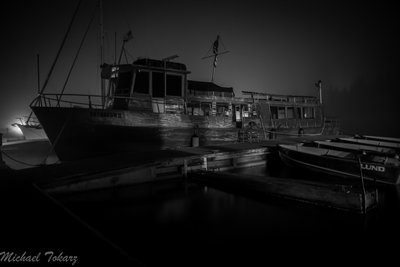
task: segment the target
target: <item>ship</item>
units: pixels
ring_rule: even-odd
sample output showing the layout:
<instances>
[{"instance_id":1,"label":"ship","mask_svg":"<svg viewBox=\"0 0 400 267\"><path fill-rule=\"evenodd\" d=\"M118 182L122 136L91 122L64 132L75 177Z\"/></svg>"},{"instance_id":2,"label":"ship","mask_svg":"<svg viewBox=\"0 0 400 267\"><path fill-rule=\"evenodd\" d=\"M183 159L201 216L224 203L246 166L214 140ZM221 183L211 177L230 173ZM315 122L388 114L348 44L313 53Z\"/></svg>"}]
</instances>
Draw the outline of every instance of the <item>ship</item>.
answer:
<instances>
[{"instance_id":1,"label":"ship","mask_svg":"<svg viewBox=\"0 0 400 267\"><path fill-rule=\"evenodd\" d=\"M61 160L70 160L119 152L168 149L184 146L208 146L222 143L246 141L250 138L254 141L274 139L281 136L318 135L330 135L337 134L339 129L336 121L328 119L324 116L322 104L316 96L282 95L243 91L243 97L236 97L232 87L223 87L211 82L188 80L189 72L184 64L151 59L139 59L131 64L103 65L101 74L109 89L107 95L62 94L41 94L32 102L31 107L54 147L55 152ZM63 98L82 99L79 101L63 100Z\"/></svg>"},{"instance_id":2,"label":"ship","mask_svg":"<svg viewBox=\"0 0 400 267\"><path fill-rule=\"evenodd\" d=\"M30 106L46 133L59 159L63 161L67 161L116 153L166 150L184 146L210 146L223 143L253 142L291 136L333 134L339 133L337 121L326 117L322 106L321 81L316 84L320 91L320 96L283 95L246 91L242 91L242 97L237 97L232 87L221 86L213 81L200 81L188 79L190 73L185 64L173 61L177 56L161 59L139 58L130 63L120 63L125 43L130 40L131 32L124 38L119 60L110 65L101 60L101 89L99 94L83 94L49 93L44 93L46 82ZM218 55L226 52L218 52L219 35L213 44L214 64ZM213 63L213 77L215 68Z\"/></svg>"}]
</instances>

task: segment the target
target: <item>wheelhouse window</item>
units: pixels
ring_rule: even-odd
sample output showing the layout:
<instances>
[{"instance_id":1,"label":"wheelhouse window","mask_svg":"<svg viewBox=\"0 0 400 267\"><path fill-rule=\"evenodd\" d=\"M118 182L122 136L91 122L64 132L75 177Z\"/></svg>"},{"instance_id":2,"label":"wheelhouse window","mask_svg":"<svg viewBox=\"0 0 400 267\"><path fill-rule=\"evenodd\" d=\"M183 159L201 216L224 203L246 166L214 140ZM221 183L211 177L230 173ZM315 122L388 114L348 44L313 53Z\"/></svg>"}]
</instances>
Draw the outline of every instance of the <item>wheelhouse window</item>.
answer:
<instances>
[{"instance_id":1,"label":"wheelhouse window","mask_svg":"<svg viewBox=\"0 0 400 267\"><path fill-rule=\"evenodd\" d=\"M152 72L152 96L155 97L165 97L164 82L164 73L160 72Z\"/></svg>"},{"instance_id":2,"label":"wheelhouse window","mask_svg":"<svg viewBox=\"0 0 400 267\"><path fill-rule=\"evenodd\" d=\"M131 87L132 82L133 74L130 70L129 72L120 72L118 78L117 93L120 95L125 95L129 94L129 90Z\"/></svg>"},{"instance_id":3,"label":"wheelhouse window","mask_svg":"<svg viewBox=\"0 0 400 267\"><path fill-rule=\"evenodd\" d=\"M182 97L182 76L178 75L172 75L168 74L167 77L167 83L166 94L170 96L177 96Z\"/></svg>"},{"instance_id":4,"label":"wheelhouse window","mask_svg":"<svg viewBox=\"0 0 400 267\"><path fill-rule=\"evenodd\" d=\"M134 88L134 92L138 93L149 94L149 88L150 76L148 71L137 70L136 75Z\"/></svg>"}]
</instances>

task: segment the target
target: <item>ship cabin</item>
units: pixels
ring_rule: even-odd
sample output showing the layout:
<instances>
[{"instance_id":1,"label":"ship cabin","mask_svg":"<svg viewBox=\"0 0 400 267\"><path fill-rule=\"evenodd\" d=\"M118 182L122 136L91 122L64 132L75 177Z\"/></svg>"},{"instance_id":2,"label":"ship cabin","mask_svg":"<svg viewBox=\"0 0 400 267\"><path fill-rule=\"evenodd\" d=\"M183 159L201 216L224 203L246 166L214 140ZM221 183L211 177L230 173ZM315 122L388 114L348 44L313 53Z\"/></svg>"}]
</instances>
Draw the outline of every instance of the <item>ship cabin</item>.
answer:
<instances>
[{"instance_id":1,"label":"ship cabin","mask_svg":"<svg viewBox=\"0 0 400 267\"><path fill-rule=\"evenodd\" d=\"M238 128L242 128L252 121L262 128L297 128L314 126L320 126L323 119L322 109L318 98L313 96L280 95L246 91L242 91L243 97L236 97L232 87L223 87L210 82L188 80L187 76L189 72L184 64L165 60L144 59L135 60L133 64L107 65L102 66L102 77L106 82L107 89L105 107L111 109L134 110L158 113L171 113L192 116L213 116L217 120L230 120Z\"/></svg>"},{"instance_id":2,"label":"ship cabin","mask_svg":"<svg viewBox=\"0 0 400 267\"><path fill-rule=\"evenodd\" d=\"M189 72L184 64L168 61L148 59L138 59L133 64L111 65L102 65L102 77L106 82L107 91L106 98L106 108L112 109L151 111L155 113L172 113L185 114L191 116L210 116L233 117L233 121L241 121L241 115L233 116L235 110L239 114L243 114L240 112L247 109L248 105L241 99L236 98L232 87L223 87L210 82L195 81L186 79Z\"/></svg>"},{"instance_id":3,"label":"ship cabin","mask_svg":"<svg viewBox=\"0 0 400 267\"><path fill-rule=\"evenodd\" d=\"M102 77L106 82L107 91L106 96L106 107L112 109L152 111L156 113L163 113L171 111L175 113L184 113L185 86L188 72L184 64L163 60L143 59L138 59L132 64L110 65L103 65L102 70Z\"/></svg>"},{"instance_id":4,"label":"ship cabin","mask_svg":"<svg viewBox=\"0 0 400 267\"><path fill-rule=\"evenodd\" d=\"M243 96L246 98L246 102L251 102L258 106L257 110L260 120L264 127L275 129L280 128L297 128L297 129L313 127L321 127L324 120L322 105L319 98L315 96L293 95L283 95L246 91L242 91Z\"/></svg>"}]
</instances>

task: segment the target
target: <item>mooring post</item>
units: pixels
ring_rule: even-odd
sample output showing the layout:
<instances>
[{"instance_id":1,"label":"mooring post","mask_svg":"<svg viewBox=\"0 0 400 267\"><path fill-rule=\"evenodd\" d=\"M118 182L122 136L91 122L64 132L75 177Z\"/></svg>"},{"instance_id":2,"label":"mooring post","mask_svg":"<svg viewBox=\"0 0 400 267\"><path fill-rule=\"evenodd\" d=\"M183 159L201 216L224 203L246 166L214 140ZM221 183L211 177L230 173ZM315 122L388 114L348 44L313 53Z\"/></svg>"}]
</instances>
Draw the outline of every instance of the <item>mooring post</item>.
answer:
<instances>
[{"instance_id":1,"label":"mooring post","mask_svg":"<svg viewBox=\"0 0 400 267\"><path fill-rule=\"evenodd\" d=\"M3 160L2 155L3 154L2 149L2 138L3 134L1 132L0 134L0 169L6 169L7 167L7 166Z\"/></svg>"},{"instance_id":2,"label":"mooring post","mask_svg":"<svg viewBox=\"0 0 400 267\"><path fill-rule=\"evenodd\" d=\"M364 180L362 169L362 165L360 156L358 153L357 157L359 165L360 172L360 176L362 185L362 203L363 213L366 214L366 194Z\"/></svg>"},{"instance_id":3,"label":"mooring post","mask_svg":"<svg viewBox=\"0 0 400 267\"><path fill-rule=\"evenodd\" d=\"M186 183L187 177L187 167L188 169L187 159L184 159L183 162L183 176Z\"/></svg>"},{"instance_id":4,"label":"mooring post","mask_svg":"<svg viewBox=\"0 0 400 267\"><path fill-rule=\"evenodd\" d=\"M232 161L231 159L232 163L232 165L235 169L237 166L237 157L232 157Z\"/></svg>"},{"instance_id":5,"label":"mooring post","mask_svg":"<svg viewBox=\"0 0 400 267\"><path fill-rule=\"evenodd\" d=\"M207 157L202 157L203 162L202 166L202 170L203 169L207 171Z\"/></svg>"}]
</instances>

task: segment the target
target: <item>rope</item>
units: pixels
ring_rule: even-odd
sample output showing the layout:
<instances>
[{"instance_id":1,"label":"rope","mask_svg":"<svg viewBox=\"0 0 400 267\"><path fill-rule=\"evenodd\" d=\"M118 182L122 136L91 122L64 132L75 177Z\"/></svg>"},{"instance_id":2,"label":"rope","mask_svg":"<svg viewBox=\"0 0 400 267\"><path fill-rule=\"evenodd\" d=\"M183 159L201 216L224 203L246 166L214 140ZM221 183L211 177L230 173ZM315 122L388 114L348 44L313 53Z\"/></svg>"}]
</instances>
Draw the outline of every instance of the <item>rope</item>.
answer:
<instances>
[{"instance_id":1,"label":"rope","mask_svg":"<svg viewBox=\"0 0 400 267\"><path fill-rule=\"evenodd\" d=\"M125 51L126 55L128 55L132 61L134 60L134 56L130 53L129 52L126 48Z\"/></svg>"},{"instance_id":2,"label":"rope","mask_svg":"<svg viewBox=\"0 0 400 267\"><path fill-rule=\"evenodd\" d=\"M90 22L88 24L85 32L82 39L77 52L74 59L69 71L66 79L61 92L60 97L58 100L57 105L58 107L60 102L60 101L70 77L71 74L76 62L82 47L86 38L87 34L94 19L95 15L95 10L92 15Z\"/></svg>"},{"instance_id":3,"label":"rope","mask_svg":"<svg viewBox=\"0 0 400 267\"><path fill-rule=\"evenodd\" d=\"M58 51L55 59L52 65L44 83L39 93L39 95L41 95L46 87L52 73L54 69L55 65L57 61L68 36L75 18L77 14L82 1L83 0L79 0L79 1L74 13L69 25L66 33L64 37L61 45Z\"/></svg>"}]
</instances>

